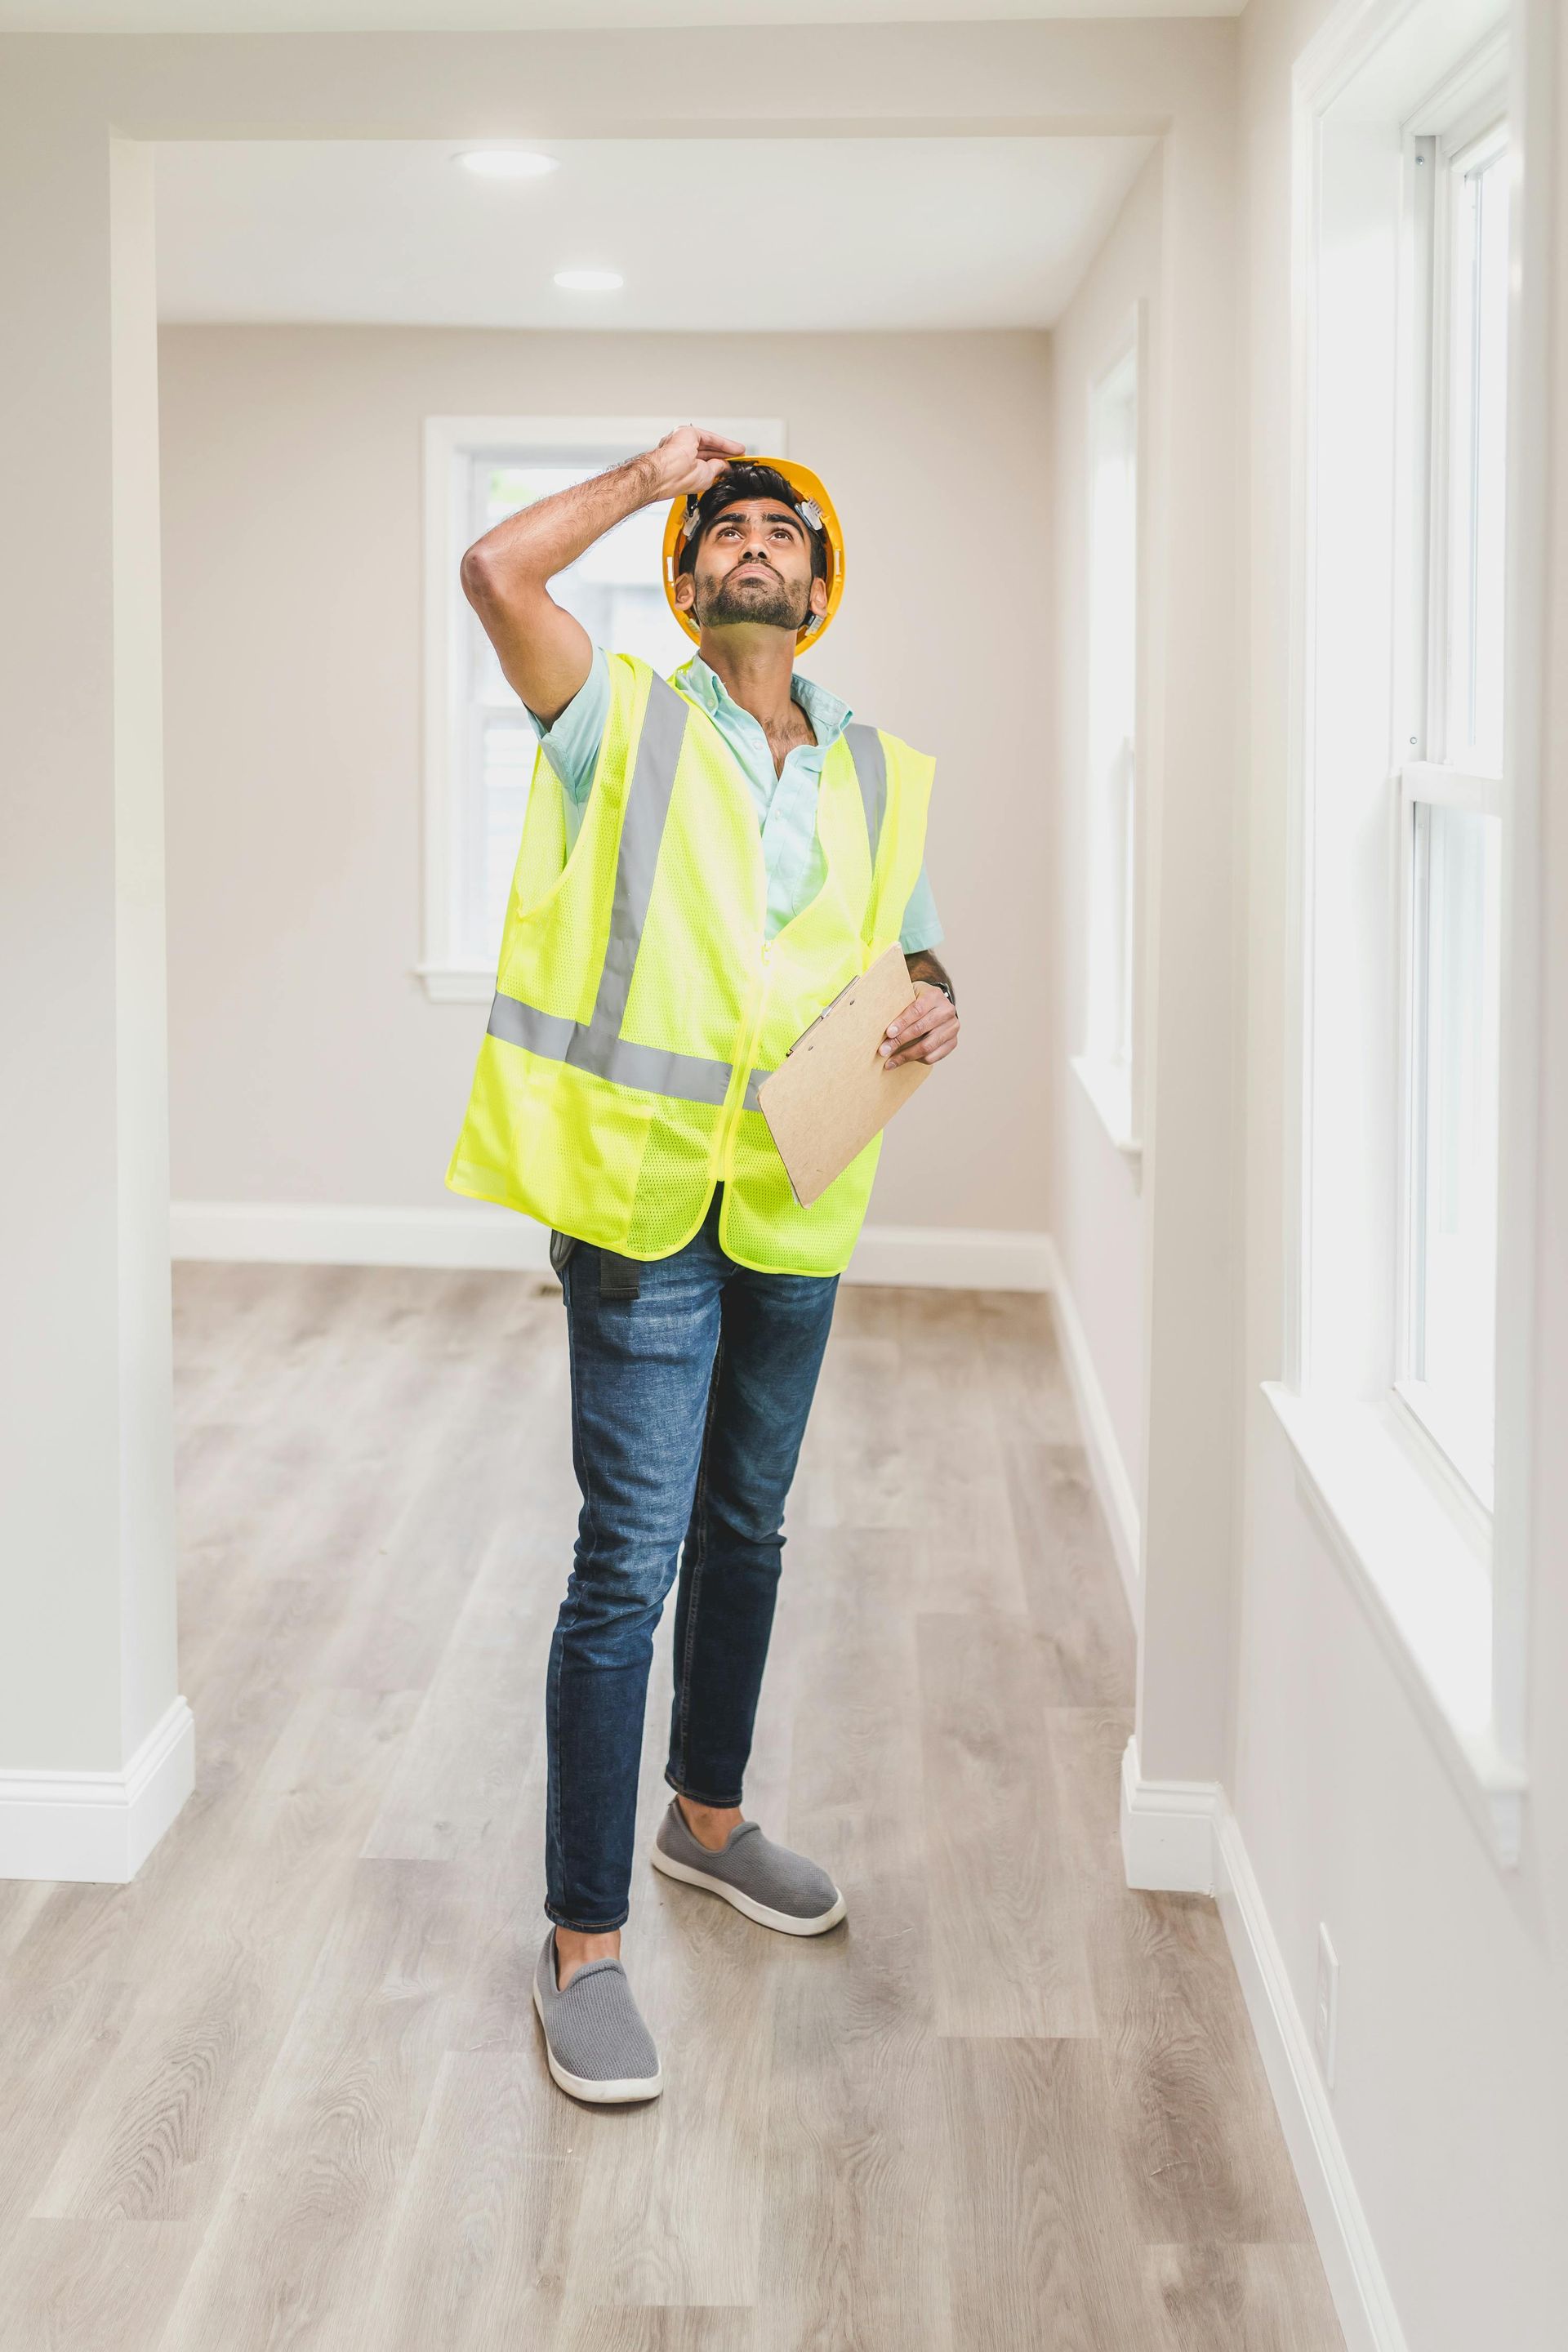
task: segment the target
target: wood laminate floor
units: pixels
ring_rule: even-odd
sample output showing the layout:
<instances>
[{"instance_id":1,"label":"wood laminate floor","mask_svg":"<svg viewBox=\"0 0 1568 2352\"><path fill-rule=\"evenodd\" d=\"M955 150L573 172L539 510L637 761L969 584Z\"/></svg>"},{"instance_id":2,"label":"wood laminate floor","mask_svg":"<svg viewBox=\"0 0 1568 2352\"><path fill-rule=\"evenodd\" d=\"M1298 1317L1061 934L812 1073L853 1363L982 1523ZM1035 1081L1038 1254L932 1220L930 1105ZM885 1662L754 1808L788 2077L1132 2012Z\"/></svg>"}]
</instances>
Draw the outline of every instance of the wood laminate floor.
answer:
<instances>
[{"instance_id":1,"label":"wood laminate floor","mask_svg":"<svg viewBox=\"0 0 1568 2352\"><path fill-rule=\"evenodd\" d=\"M647 1711L640 1852L625 1954L666 2068L664 2097L637 2110L583 2109L548 2081L528 1990L542 1920L542 1669L575 1528L562 1304L553 1281L490 1274L190 1265L176 1276L182 1683L197 1717L197 1793L131 1887L0 1885L0 2346L6 2352L1339 2352L1339 2335L1213 1905L1124 1890L1117 1843L1118 1762L1131 1725L1132 1642L1043 1298L845 1287L788 1522L784 1577L745 1809L830 1868L848 1895L847 1922L820 1940L783 1939L649 1869L669 1696L668 1611Z\"/></svg>"}]
</instances>

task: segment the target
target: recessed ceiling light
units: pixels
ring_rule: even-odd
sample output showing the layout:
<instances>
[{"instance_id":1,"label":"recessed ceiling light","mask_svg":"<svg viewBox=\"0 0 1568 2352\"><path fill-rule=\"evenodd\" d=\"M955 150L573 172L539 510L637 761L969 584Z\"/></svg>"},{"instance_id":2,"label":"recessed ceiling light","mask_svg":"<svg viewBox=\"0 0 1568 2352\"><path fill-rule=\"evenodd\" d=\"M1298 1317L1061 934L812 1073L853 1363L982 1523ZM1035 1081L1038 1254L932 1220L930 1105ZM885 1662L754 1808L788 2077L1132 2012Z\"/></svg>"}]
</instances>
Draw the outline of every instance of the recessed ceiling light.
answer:
<instances>
[{"instance_id":1,"label":"recessed ceiling light","mask_svg":"<svg viewBox=\"0 0 1568 2352\"><path fill-rule=\"evenodd\" d=\"M625 282L622 275L613 270L594 268L568 268L555 272L553 283L564 290L589 292L606 292L621 289Z\"/></svg>"},{"instance_id":2,"label":"recessed ceiling light","mask_svg":"<svg viewBox=\"0 0 1568 2352\"><path fill-rule=\"evenodd\" d=\"M534 152L511 149L471 151L455 159L477 176L504 180L530 179L542 176L557 168L557 159Z\"/></svg>"}]
</instances>

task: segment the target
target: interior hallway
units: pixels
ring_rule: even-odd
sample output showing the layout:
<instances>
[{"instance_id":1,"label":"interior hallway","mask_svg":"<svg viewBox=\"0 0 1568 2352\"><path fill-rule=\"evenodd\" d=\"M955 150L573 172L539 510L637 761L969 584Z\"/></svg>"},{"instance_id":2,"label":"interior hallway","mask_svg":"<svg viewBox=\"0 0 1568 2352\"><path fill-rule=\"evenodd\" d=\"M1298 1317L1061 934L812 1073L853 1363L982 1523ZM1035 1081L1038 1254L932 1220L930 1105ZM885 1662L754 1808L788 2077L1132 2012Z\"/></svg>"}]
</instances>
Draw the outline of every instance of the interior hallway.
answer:
<instances>
[{"instance_id":1,"label":"interior hallway","mask_svg":"<svg viewBox=\"0 0 1568 2352\"><path fill-rule=\"evenodd\" d=\"M650 2108L581 2109L549 2083L527 1988L542 1934L542 1667L574 1527L562 1306L555 1283L526 1276L187 1264L175 1269L183 1683L202 1725L197 1792L131 1885L0 1884L0 2341L8 2352L500 2351L868 2352L1328 2352L1342 2342L1213 1904L1126 1891L1117 1839L1118 1765L1131 1725L1133 1644L1044 1299L1026 1294L845 1287L789 1519L784 1586L745 1808L833 1870L850 1899L847 1926L813 1943L775 1937L639 1864L626 1957L664 2058L667 2091ZM647 1714L642 1838L658 1819L668 1696L667 1610Z\"/></svg>"}]
</instances>

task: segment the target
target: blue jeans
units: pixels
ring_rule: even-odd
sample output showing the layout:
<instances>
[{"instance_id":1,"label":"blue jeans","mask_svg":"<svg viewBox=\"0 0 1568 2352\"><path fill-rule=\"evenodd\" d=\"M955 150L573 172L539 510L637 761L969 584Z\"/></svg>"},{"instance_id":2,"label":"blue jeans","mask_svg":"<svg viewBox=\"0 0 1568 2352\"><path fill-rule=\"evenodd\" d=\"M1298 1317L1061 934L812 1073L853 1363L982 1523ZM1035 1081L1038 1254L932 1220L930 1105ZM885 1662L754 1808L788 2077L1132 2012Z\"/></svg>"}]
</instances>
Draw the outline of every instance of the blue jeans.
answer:
<instances>
[{"instance_id":1,"label":"blue jeans","mask_svg":"<svg viewBox=\"0 0 1568 2352\"><path fill-rule=\"evenodd\" d=\"M578 1242L561 1268L569 1330L574 1467L583 1496L574 1566L552 1641L547 1671L546 1915L558 1925L583 1930L612 1930L627 1919L638 1775L654 1632L679 1563L674 1635L674 1685L666 1782L697 1802L739 1805L781 1574L782 1521L827 1339L839 1277L758 1273L737 1265L719 1246L720 1185L701 1232L672 1256L639 1265L634 1297L602 1287L599 1249Z\"/></svg>"}]
</instances>

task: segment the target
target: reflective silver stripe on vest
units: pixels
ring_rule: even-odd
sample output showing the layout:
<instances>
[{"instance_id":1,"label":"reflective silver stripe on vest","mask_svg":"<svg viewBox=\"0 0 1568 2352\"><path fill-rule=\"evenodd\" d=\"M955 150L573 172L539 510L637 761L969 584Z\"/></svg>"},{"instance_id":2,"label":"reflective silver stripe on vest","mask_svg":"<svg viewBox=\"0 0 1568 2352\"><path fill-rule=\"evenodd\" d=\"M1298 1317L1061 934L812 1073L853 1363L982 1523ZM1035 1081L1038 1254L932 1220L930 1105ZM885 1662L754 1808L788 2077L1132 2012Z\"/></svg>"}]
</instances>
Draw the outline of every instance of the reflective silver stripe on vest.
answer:
<instances>
[{"instance_id":1,"label":"reflective silver stripe on vest","mask_svg":"<svg viewBox=\"0 0 1568 2352\"><path fill-rule=\"evenodd\" d=\"M680 694L655 674L650 677L649 691L622 819L608 939L592 1024L594 1033L607 1028L613 1037L619 1034L651 898L658 854L690 709Z\"/></svg>"},{"instance_id":2,"label":"reflective silver stripe on vest","mask_svg":"<svg viewBox=\"0 0 1568 2352\"><path fill-rule=\"evenodd\" d=\"M562 1016L546 1013L511 996L497 992L488 1024L489 1034L546 1059L565 1063L637 1090L720 1107L726 1099L732 1066L728 1063L641 1045L608 1034L595 1024L585 1027Z\"/></svg>"},{"instance_id":3,"label":"reflective silver stripe on vest","mask_svg":"<svg viewBox=\"0 0 1568 2352\"><path fill-rule=\"evenodd\" d=\"M870 847L871 863L875 866L887 797L887 769L885 750L879 731L869 724L855 723L846 727L844 733L853 761L861 793Z\"/></svg>"}]
</instances>

